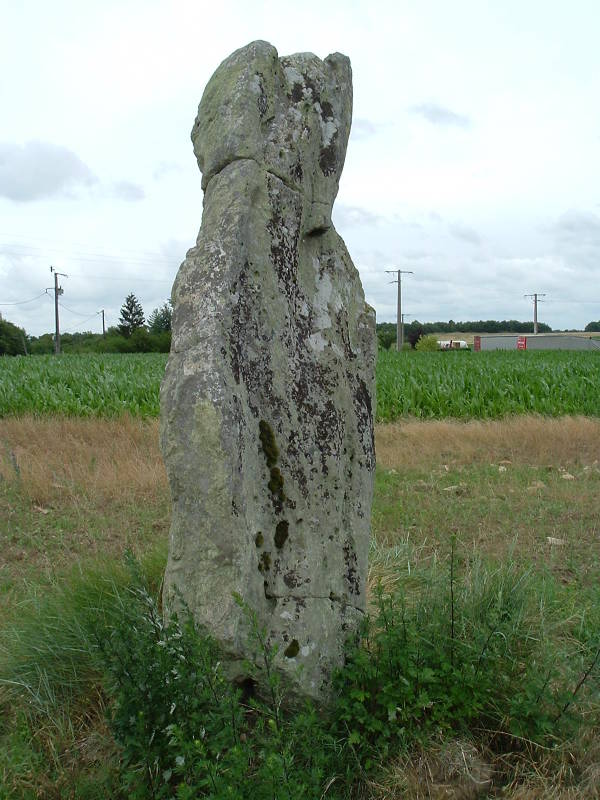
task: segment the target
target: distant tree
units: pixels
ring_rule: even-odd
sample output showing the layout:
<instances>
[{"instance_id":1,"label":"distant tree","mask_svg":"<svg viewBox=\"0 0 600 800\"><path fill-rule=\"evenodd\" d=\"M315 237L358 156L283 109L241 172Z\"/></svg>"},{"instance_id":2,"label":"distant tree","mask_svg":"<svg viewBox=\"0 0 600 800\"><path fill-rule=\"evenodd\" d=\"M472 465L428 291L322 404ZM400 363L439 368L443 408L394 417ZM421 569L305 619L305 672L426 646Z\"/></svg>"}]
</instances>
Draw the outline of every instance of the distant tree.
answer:
<instances>
[{"instance_id":1,"label":"distant tree","mask_svg":"<svg viewBox=\"0 0 600 800\"><path fill-rule=\"evenodd\" d=\"M14 355L25 354L25 331L4 319L0 316L0 355Z\"/></svg>"},{"instance_id":2,"label":"distant tree","mask_svg":"<svg viewBox=\"0 0 600 800\"><path fill-rule=\"evenodd\" d=\"M598 321L593 321L589 323L585 326L585 332L600 332L600 320Z\"/></svg>"},{"instance_id":3,"label":"distant tree","mask_svg":"<svg viewBox=\"0 0 600 800\"><path fill-rule=\"evenodd\" d=\"M405 339L409 342L411 347L415 348L417 343L424 333L423 325L417 320L413 320L405 329Z\"/></svg>"},{"instance_id":4,"label":"distant tree","mask_svg":"<svg viewBox=\"0 0 600 800\"><path fill-rule=\"evenodd\" d=\"M172 319L172 305L170 299L159 308L155 308L149 316L147 321L149 332L152 334L157 334L171 331Z\"/></svg>"},{"instance_id":5,"label":"distant tree","mask_svg":"<svg viewBox=\"0 0 600 800\"><path fill-rule=\"evenodd\" d=\"M397 334L396 323L377 323L376 328L378 342L378 346L383 349L389 349L391 345L396 342Z\"/></svg>"},{"instance_id":6,"label":"distant tree","mask_svg":"<svg viewBox=\"0 0 600 800\"><path fill-rule=\"evenodd\" d=\"M125 337L128 338L138 329L143 327L145 322L143 308L133 293L130 293L126 298L121 310L118 328L120 333Z\"/></svg>"},{"instance_id":7,"label":"distant tree","mask_svg":"<svg viewBox=\"0 0 600 800\"><path fill-rule=\"evenodd\" d=\"M48 354L54 352L54 335L50 333L46 333L36 337L29 337L28 348L31 354L38 355Z\"/></svg>"}]
</instances>

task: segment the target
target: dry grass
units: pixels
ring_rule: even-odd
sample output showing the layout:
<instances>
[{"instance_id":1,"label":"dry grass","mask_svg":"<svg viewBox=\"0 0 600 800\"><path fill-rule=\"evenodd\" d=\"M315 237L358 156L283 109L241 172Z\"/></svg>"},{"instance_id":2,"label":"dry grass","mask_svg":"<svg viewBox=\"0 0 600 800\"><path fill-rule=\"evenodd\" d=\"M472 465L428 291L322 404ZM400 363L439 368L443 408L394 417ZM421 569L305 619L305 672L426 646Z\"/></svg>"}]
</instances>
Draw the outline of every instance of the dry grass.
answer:
<instances>
[{"instance_id":1,"label":"dry grass","mask_svg":"<svg viewBox=\"0 0 600 800\"><path fill-rule=\"evenodd\" d=\"M167 491L166 475L158 447L158 424L156 420L144 421L125 416L114 420L21 417L0 420L0 472L9 483L19 479L21 488L33 502L43 504L59 497L66 499L80 497L112 499ZM566 417L555 419L527 416L500 421L472 422L444 421L413 421L376 426L377 463L385 469L411 469L426 468L443 462L453 465L486 464L509 460L515 463L546 465L590 464L600 458L600 421L583 417Z\"/></svg>"},{"instance_id":2,"label":"dry grass","mask_svg":"<svg viewBox=\"0 0 600 800\"><path fill-rule=\"evenodd\" d=\"M121 557L127 547L140 554L153 544L166 539L169 523L169 494L164 466L158 448L158 425L156 421L145 422L129 417L111 420L21 417L0 420L0 599L0 606L8 602L24 580L42 575L50 576L74 563L96 557Z\"/></svg>"},{"instance_id":3,"label":"dry grass","mask_svg":"<svg viewBox=\"0 0 600 800\"><path fill-rule=\"evenodd\" d=\"M376 434L377 463L385 469L419 468L443 462L454 465L485 464L508 460L525 464L551 465L588 464L600 459L600 420L583 417L550 418L531 416L521 416L498 421L411 421L378 426Z\"/></svg>"},{"instance_id":4,"label":"dry grass","mask_svg":"<svg viewBox=\"0 0 600 800\"><path fill-rule=\"evenodd\" d=\"M112 420L25 417L0 419L0 471L6 480L19 483L20 489L35 503L42 505L59 500L79 503L82 497L99 501L116 500L134 495L155 494L166 490L166 473L158 448L158 424L156 420L143 421L127 416Z\"/></svg>"},{"instance_id":5,"label":"dry grass","mask_svg":"<svg viewBox=\"0 0 600 800\"><path fill-rule=\"evenodd\" d=\"M385 547L408 549L412 558L447 551L447 530L456 529L462 541L480 552L501 555L517 541L519 551L542 558L559 552L548 544L547 536L566 540L560 554L571 557L576 553L588 560L597 543L599 510L595 478L598 467L589 467L600 455L600 421L586 418L560 418L522 417L500 421L478 422L434 421L379 425L376 431L379 470L372 528L378 544L384 548L371 562L379 578L387 568L380 560L390 561L390 574L402 553L394 554ZM126 545L137 549L166 535L169 523L169 495L164 466L158 448L158 423L125 416L114 420L21 417L0 420L0 510L6 521L0 528L0 566L16 577L29 567L47 570L99 553L120 554ZM544 466L544 471L520 475L518 464ZM489 473L489 465L512 462L505 474ZM563 482L557 468L576 472L577 481Z\"/></svg>"},{"instance_id":6,"label":"dry grass","mask_svg":"<svg viewBox=\"0 0 600 800\"><path fill-rule=\"evenodd\" d=\"M438 745L430 744L427 749L420 748L393 762L377 782L372 783L371 788L370 800L463 800L473 800L486 795L492 784L493 768L480 754L472 743L459 740Z\"/></svg>"},{"instance_id":7,"label":"dry grass","mask_svg":"<svg viewBox=\"0 0 600 800\"><path fill-rule=\"evenodd\" d=\"M370 786L369 800L473 800L496 797L506 800L598 800L600 796L600 750L597 741L580 741L572 748L564 746L555 751L537 747L520 752L498 755L471 741L457 740L418 748L391 763L379 779Z\"/></svg>"}]
</instances>

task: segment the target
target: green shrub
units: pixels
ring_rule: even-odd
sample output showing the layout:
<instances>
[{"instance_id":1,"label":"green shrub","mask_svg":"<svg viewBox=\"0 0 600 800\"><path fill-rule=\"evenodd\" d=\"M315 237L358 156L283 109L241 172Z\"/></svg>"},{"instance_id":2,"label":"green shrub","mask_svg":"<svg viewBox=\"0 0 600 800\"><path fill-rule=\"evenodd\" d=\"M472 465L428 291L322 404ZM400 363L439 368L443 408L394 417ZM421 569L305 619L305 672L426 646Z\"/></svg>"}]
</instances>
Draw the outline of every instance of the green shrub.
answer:
<instances>
[{"instance_id":1,"label":"green shrub","mask_svg":"<svg viewBox=\"0 0 600 800\"><path fill-rule=\"evenodd\" d=\"M453 548L448 574L428 574L417 591L410 592L401 584L391 595L377 591L377 614L365 620L361 639L348 653L346 667L336 677L337 698L336 719L347 727L350 743L366 766L433 736L451 737L475 730L490 730L503 740L500 747L514 747L525 741L548 746L567 739L582 725L586 703L596 706L600 698L597 669L600 654L599 613L592 611L593 621L584 622L586 611L571 609L551 576L540 576L509 563L494 568L477 561L470 566L468 576L456 577L457 561ZM594 673L596 682L582 707L577 707L581 687ZM574 631L564 626L570 609L579 639L575 646ZM587 606L594 610L597 598Z\"/></svg>"},{"instance_id":2,"label":"green shrub","mask_svg":"<svg viewBox=\"0 0 600 800\"><path fill-rule=\"evenodd\" d=\"M227 680L220 666L220 654L215 642L198 631L189 617L181 624L176 616L164 625L155 600L141 584L132 589L122 617L102 647L109 676L109 688L115 699L110 724L123 752L123 787L131 798L228 798L266 800L273 798L312 798L320 796L327 778L339 768L335 741L311 704L285 716L282 711L283 699L278 675L273 668L274 651L270 649L253 613L247 608L257 652L257 662L262 664L267 688L267 699L242 698L242 691ZM249 675L257 669L247 664ZM329 797L342 797L334 791Z\"/></svg>"},{"instance_id":3,"label":"green shrub","mask_svg":"<svg viewBox=\"0 0 600 800\"><path fill-rule=\"evenodd\" d=\"M428 335L424 335L420 337L415 346L415 349L420 352L434 352L440 349L438 342L437 336L434 334L430 334Z\"/></svg>"}]
</instances>

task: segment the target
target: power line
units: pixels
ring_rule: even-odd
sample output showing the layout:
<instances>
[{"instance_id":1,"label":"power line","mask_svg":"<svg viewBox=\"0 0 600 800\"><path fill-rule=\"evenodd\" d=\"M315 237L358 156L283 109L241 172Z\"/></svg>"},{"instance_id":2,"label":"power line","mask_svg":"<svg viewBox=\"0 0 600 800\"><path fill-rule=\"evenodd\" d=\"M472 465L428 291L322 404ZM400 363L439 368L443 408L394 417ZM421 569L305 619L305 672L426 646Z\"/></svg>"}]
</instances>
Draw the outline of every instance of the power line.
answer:
<instances>
[{"instance_id":1,"label":"power line","mask_svg":"<svg viewBox=\"0 0 600 800\"><path fill-rule=\"evenodd\" d=\"M0 303L1 306L11 306L24 304L32 302L47 294L47 292L45 291L35 297L28 300L6 303Z\"/></svg>"},{"instance_id":2,"label":"power line","mask_svg":"<svg viewBox=\"0 0 600 800\"><path fill-rule=\"evenodd\" d=\"M85 322L90 320L97 316L100 312L94 312L93 314L77 323L76 322L76 326L80 326L84 324ZM73 333L73 328L69 329L71 330L66 330L62 332L64 333Z\"/></svg>"},{"instance_id":3,"label":"power line","mask_svg":"<svg viewBox=\"0 0 600 800\"><path fill-rule=\"evenodd\" d=\"M103 255L104 251L99 252L89 247L89 242L85 243L40 237L31 236L25 237L20 237L13 234L6 234L0 233L0 238L8 239L14 241L18 247L29 246L29 241L35 241L40 242L47 246L48 243L56 243L60 245L67 245L67 248L82 248L87 252L92 252L95 254ZM119 247L119 251L127 254L144 258L152 258L163 255L157 251L152 251L140 250L136 248L125 248ZM26 244L19 244L23 242Z\"/></svg>"},{"instance_id":4,"label":"power line","mask_svg":"<svg viewBox=\"0 0 600 800\"><path fill-rule=\"evenodd\" d=\"M77 277L95 280L106 280L127 282L131 282L141 280L145 283L150 282L167 283L171 283L174 281L170 278L166 279L154 279L139 275L122 278L111 276L113 275L91 275L84 273L77 273L69 272L70 277Z\"/></svg>"},{"instance_id":5,"label":"power line","mask_svg":"<svg viewBox=\"0 0 600 800\"><path fill-rule=\"evenodd\" d=\"M87 317L87 312L83 313L75 311L66 306L62 303L59 302L60 307L63 308L69 312L78 316ZM98 314L101 312L96 312L94 313Z\"/></svg>"},{"instance_id":6,"label":"power line","mask_svg":"<svg viewBox=\"0 0 600 800\"><path fill-rule=\"evenodd\" d=\"M24 249L15 252L13 248L7 249L3 248L0 252L0 255L19 257L33 257L42 258L52 254L57 257L62 257L63 260L74 260L89 263L128 263L143 266L156 266L167 265L172 266L173 262L163 257L148 258L132 257L125 255L95 254L78 253L71 251L59 250L52 248L34 248Z\"/></svg>"}]
</instances>

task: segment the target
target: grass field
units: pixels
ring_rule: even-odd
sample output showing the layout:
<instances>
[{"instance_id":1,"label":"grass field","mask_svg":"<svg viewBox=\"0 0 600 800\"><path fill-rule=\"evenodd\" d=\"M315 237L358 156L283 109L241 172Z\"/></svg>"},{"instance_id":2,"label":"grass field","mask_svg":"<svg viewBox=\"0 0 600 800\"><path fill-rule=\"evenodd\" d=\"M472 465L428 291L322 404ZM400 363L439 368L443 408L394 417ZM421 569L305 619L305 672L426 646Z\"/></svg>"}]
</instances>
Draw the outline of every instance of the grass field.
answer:
<instances>
[{"instance_id":1,"label":"grass field","mask_svg":"<svg viewBox=\"0 0 600 800\"><path fill-rule=\"evenodd\" d=\"M376 585L425 587L424 576L446 575L452 548L456 548L457 585L471 586L482 559L520 569L540 592L530 623L544 619L545 636L576 661L574 684L589 662L580 642L583 630L591 645L600 646L599 612L600 608L600 419L522 417L499 421L407 421L377 428L378 465L373 512L373 540L370 559L371 602ZM165 555L170 512L167 484L157 445L157 421L121 417L113 420L23 417L0 420L0 575L1 581L0 676L12 657L5 633L39 607L59 624L51 642L34 640L32 647L61 653L61 625L68 623L70 610L60 605L61 592L79 575L86 593L99 590L88 574L91 563L112 581L123 579L119 566L126 546L142 557L151 556L150 573L157 591ZM600 672L596 669L585 684L585 722L570 738L547 750L533 745L501 747L491 733L473 732L447 744L435 741L390 760L362 798L475 798L473 775L490 790L484 796L526 800L549 798L574 800L600 796ZM36 728L31 731L27 709L0 692L4 723L0 722L0 798L94 798L123 796L115 789L120 755L104 720L107 698L87 672L85 694L63 720L55 710L51 722L34 715ZM68 683L74 653L60 662L60 680ZM41 672L37 689L46 686Z\"/></svg>"},{"instance_id":2,"label":"grass field","mask_svg":"<svg viewBox=\"0 0 600 800\"><path fill-rule=\"evenodd\" d=\"M411 689L404 698L411 747L392 750L368 779L360 766L353 800L502 797L512 800L585 800L600 797L600 361L597 353L380 353L377 369L377 456L368 598L374 614L381 605L380 591L402 598L402 615L414 612L415 658L402 668L424 670L436 700ZM116 702L98 664L98 619L108 641L117 634L117 622L136 597L123 559L126 550L138 557L145 591L158 596L166 554L171 505L164 468L158 449L158 390L167 357L157 354L18 358L0 360L0 800L163 796L133 792L140 772L122 773L142 726L130 728L141 708L123 716L121 747L107 723L156 672L156 664ZM365 726L375 717L384 735L400 706L384 707L383 721L378 720L361 672L348 697L368 709ZM443 706L450 693L476 726L441 717L439 731L431 723L432 710ZM464 635L465 670L444 658L450 624ZM324 735L316 716L297 744L309 748L318 786L318 735ZM494 698L484 715L477 704L464 706L469 675ZM124 656L144 643L144 617L129 617ZM258 714L251 735L264 736L265 763L279 764L268 725L261 734ZM362 735L353 729L350 768L355 770ZM255 752L244 768L259 776ZM323 797L340 797L333 782ZM280 780L295 764L292 751ZM488 657L495 666L478 672ZM396 656L388 652L378 671ZM289 800L309 795L288 793Z\"/></svg>"},{"instance_id":3,"label":"grass field","mask_svg":"<svg viewBox=\"0 0 600 800\"><path fill-rule=\"evenodd\" d=\"M600 416L600 353L591 352L397 353L383 350L379 353L377 369L377 420L386 421L407 417L440 419L451 417L463 419L499 418L512 414L535 413L553 416L566 414ZM41 356L2 359L0 363L0 417L23 414L114 417L126 412L139 417L156 417L159 412L159 387L167 357L158 353L125 355Z\"/></svg>"}]
</instances>

